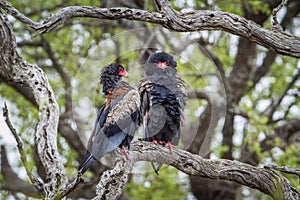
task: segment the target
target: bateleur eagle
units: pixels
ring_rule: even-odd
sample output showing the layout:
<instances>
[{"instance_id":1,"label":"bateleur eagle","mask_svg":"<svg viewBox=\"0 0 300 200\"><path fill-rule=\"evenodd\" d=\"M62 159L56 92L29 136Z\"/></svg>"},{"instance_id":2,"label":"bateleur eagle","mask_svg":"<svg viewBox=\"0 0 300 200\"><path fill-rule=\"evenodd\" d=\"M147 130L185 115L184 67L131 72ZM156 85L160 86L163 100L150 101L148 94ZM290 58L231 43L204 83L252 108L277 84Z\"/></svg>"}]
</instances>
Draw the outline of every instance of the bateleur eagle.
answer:
<instances>
[{"instance_id":1,"label":"bateleur eagle","mask_svg":"<svg viewBox=\"0 0 300 200\"><path fill-rule=\"evenodd\" d=\"M176 69L177 65L173 58L170 54L163 52L158 52L150 55L145 65L145 76L139 83L138 89L141 99L141 113L145 135L145 140L153 142L157 144L167 145L169 148L171 154L172 152L172 145L178 145L181 132L181 127L185 103L186 93L184 81L178 77ZM157 174L162 164L159 163L156 168L152 162L153 168Z\"/></svg>"},{"instance_id":2,"label":"bateleur eagle","mask_svg":"<svg viewBox=\"0 0 300 200\"><path fill-rule=\"evenodd\" d=\"M98 112L94 127L88 142L87 151L78 169L78 173L83 174L91 165L96 160L98 160L108 153L119 147L120 147L124 155L129 159L129 156L124 147L129 148L132 139L138 125L140 104L140 97L138 91L131 87L127 82L121 81L122 76L127 76L127 73L123 66L119 64L110 64L102 69L100 80L102 87L102 91L105 95L106 99L105 103L101 107Z\"/></svg>"}]
</instances>

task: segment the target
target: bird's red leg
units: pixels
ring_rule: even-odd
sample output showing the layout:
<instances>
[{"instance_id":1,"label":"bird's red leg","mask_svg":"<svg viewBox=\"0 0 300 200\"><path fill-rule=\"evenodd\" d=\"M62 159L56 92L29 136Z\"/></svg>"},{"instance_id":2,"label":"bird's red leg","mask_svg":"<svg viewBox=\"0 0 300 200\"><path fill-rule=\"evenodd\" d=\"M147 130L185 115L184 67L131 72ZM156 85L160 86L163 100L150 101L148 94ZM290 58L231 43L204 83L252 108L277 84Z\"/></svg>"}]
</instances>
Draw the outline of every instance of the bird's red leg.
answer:
<instances>
[{"instance_id":1,"label":"bird's red leg","mask_svg":"<svg viewBox=\"0 0 300 200\"><path fill-rule=\"evenodd\" d=\"M166 143L166 144L169 148L171 154L172 154L173 146L168 140Z\"/></svg>"},{"instance_id":2,"label":"bird's red leg","mask_svg":"<svg viewBox=\"0 0 300 200\"><path fill-rule=\"evenodd\" d=\"M130 159L128 152L124 149L124 147L123 146L120 146L120 148L122 152L129 161Z\"/></svg>"}]
</instances>

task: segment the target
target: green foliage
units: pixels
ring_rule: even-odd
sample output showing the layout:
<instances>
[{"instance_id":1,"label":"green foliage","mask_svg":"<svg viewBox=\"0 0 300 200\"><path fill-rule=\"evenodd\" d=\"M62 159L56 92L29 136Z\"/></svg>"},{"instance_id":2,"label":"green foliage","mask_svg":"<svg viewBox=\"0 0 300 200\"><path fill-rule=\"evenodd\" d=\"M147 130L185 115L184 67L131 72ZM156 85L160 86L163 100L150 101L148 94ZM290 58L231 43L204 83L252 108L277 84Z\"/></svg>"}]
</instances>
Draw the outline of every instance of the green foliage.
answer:
<instances>
[{"instance_id":1,"label":"green foliage","mask_svg":"<svg viewBox=\"0 0 300 200\"><path fill-rule=\"evenodd\" d=\"M300 167L299 159L300 153L300 145L299 143L297 144L288 146L285 150L284 152L279 158L275 159L276 164L279 166L291 166L297 169L299 169ZM293 185L299 191L300 191L299 178L297 175L288 174L282 173L285 177L289 179Z\"/></svg>"},{"instance_id":2,"label":"green foliage","mask_svg":"<svg viewBox=\"0 0 300 200\"><path fill-rule=\"evenodd\" d=\"M54 57L69 77L72 85L73 114L80 118L84 110L83 128L82 132L88 132L92 129L97 109L103 104L104 99L99 82L100 69L108 63L120 61L130 73L129 81L134 87L142 76L140 55L143 49L132 50L136 44L142 43L142 48L149 36L140 38L139 31L123 34L131 28L123 28L126 24L133 21L117 21L99 20L87 18L77 18L66 24L63 28L59 27L56 30L31 39L33 31L15 19L11 19L18 41L25 41L32 42L47 41L54 53ZM240 152L242 147L246 146L252 151L256 152L261 163L268 159L277 164L300 168L298 160L300 149L299 145L292 145L283 150L281 156L275 155L272 151L264 152L260 145L263 136L273 135L275 126L279 124L270 124L265 112L267 106L281 95L297 70L298 59L288 57L278 56L270 71L255 88L245 93L237 108L242 110L247 116L246 122L240 138L243 142L234 146L235 151ZM219 93L222 89L222 84L216 84L216 77L220 76L211 58L204 55L203 50L206 48L220 60L227 76L229 74L235 61L238 41L238 37L230 34L217 31L204 31L197 33L167 33L165 39L163 34L158 34L159 41L156 47L171 51L176 47L180 49L190 38L203 39L208 43L202 47L195 42L182 51L174 52L178 65L178 72L185 81L188 88L193 89L209 89L212 84L218 85ZM158 177L149 166L145 166L147 173L132 175L132 179L126 187L125 194L132 199L186 199L189 188L187 175L182 175L175 168L163 166ZM32 158L34 133L38 118L38 110L8 85L0 84L1 97L10 103L9 107L14 124L21 136L29 163L29 167L33 169L35 164ZM65 108L65 84L49 57L43 46L32 46L20 46L19 50L28 62L37 64L45 71L55 94L62 114ZM38 21L66 6L82 5L93 6L100 6L104 1L92 0L54 0L46 1L36 0L32 1L26 0L18 1L9 1L18 9L33 20ZM58 134L58 148L66 169L67 177L76 177L76 162L77 154L62 136ZM206 101L192 99L187 101L185 124L191 124L197 122L200 112L208 105ZM238 0L227 1L223 0L207 1L212 5L212 9L228 12L243 16L242 1ZM178 10L189 9L206 9L205 1L183 1L171 0L171 4ZM291 93L299 93L299 83L298 86L293 86L287 95L295 97L291 102L283 102L276 111L277 116L282 117L292 103L299 109L300 100ZM270 14L270 10L265 2L258 0L246 0L256 14ZM228 150L228 146L217 145L213 147L213 153L220 158ZM265 195L254 191L248 198L269 199ZM0 199L10 199L16 195L1 191ZM293 112L287 112L286 118L300 118L299 113ZM297 177L290 175L286 175L298 190ZM154 1L148 1L147 10L155 12ZM259 55L256 60L261 59L266 52L258 47ZM278 137L271 145L281 147L281 141ZM146 23L141 26L150 28L158 26ZM267 20L264 26L269 28L271 20ZM93 173L87 172L85 177L92 177ZM247 86L251 87L253 83L249 81ZM233 134L238 135L236 128ZM20 161L16 167L22 166ZM121 37L114 37L117 33ZM0 174L0 183L3 178ZM151 28L149 32L156 31ZM200 74L204 76L196 76Z\"/></svg>"},{"instance_id":3,"label":"green foliage","mask_svg":"<svg viewBox=\"0 0 300 200\"><path fill-rule=\"evenodd\" d=\"M178 179L179 172L174 168L169 166L165 166L159 171L159 175L157 175L152 171L141 174L133 174L133 178L131 180L127 185L125 189L125 193L133 199L131 200L157 200L164 199L180 200L185 198L188 192L186 182L188 181L186 175L180 179ZM148 168L149 170L149 165ZM182 172L181 175L182 177Z\"/></svg>"},{"instance_id":4,"label":"green foliage","mask_svg":"<svg viewBox=\"0 0 300 200\"><path fill-rule=\"evenodd\" d=\"M272 14L271 13L271 11L268 4L262 1L258 0L247 0L248 3L252 8L256 15L257 14L262 13L268 15Z\"/></svg>"},{"instance_id":5,"label":"green foliage","mask_svg":"<svg viewBox=\"0 0 300 200\"><path fill-rule=\"evenodd\" d=\"M225 145L219 145L221 146L217 146L212 149L212 152L219 158L221 158L224 154L225 153L229 150L229 147Z\"/></svg>"},{"instance_id":6,"label":"green foliage","mask_svg":"<svg viewBox=\"0 0 300 200\"><path fill-rule=\"evenodd\" d=\"M242 15L243 13L241 7L241 1L239 0L230 0L232 1L224 0L213 0L214 4L218 5L218 8L222 11L224 11L232 13L239 15Z\"/></svg>"},{"instance_id":7,"label":"green foliage","mask_svg":"<svg viewBox=\"0 0 300 200\"><path fill-rule=\"evenodd\" d=\"M75 161L78 155L77 154L75 151L70 151L71 148L67 142L61 134L58 134L58 146L59 152L62 158L63 163L66 169L66 173L67 177L73 177L75 178L77 174L77 168L75 168L76 164ZM68 149L68 151L65 150Z\"/></svg>"}]
</instances>

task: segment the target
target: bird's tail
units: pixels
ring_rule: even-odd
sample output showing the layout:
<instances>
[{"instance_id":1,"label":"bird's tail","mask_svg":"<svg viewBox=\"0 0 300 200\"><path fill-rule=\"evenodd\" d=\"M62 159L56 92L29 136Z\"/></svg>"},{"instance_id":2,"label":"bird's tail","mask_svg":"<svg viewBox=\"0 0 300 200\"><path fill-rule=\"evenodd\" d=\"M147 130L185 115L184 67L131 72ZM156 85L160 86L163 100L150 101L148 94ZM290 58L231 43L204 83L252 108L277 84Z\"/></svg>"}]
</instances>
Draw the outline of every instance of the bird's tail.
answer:
<instances>
[{"instance_id":1,"label":"bird's tail","mask_svg":"<svg viewBox=\"0 0 300 200\"><path fill-rule=\"evenodd\" d=\"M95 160L95 159L89 151L88 150L83 158L81 163L78 168L78 173L84 174L89 168Z\"/></svg>"},{"instance_id":2,"label":"bird's tail","mask_svg":"<svg viewBox=\"0 0 300 200\"><path fill-rule=\"evenodd\" d=\"M154 171L157 175L159 175L158 171L159 171L163 164L164 163L156 162L151 162L152 167Z\"/></svg>"}]
</instances>

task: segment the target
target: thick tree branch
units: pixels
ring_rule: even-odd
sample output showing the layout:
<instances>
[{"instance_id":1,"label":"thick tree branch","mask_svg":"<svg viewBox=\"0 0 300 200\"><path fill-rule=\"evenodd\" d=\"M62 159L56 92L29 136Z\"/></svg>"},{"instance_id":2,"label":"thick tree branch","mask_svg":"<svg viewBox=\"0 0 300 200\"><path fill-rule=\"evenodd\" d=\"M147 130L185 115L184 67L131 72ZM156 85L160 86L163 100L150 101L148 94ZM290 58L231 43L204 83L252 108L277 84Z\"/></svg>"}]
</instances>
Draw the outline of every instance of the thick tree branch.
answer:
<instances>
[{"instance_id":1,"label":"thick tree branch","mask_svg":"<svg viewBox=\"0 0 300 200\"><path fill-rule=\"evenodd\" d=\"M149 161L162 162L170 165L187 174L204 177L212 179L225 180L232 181L261 191L277 200L291 200L300 198L299 192L292 186L288 180L281 175L270 169L256 167L236 161L221 159L205 159L198 155L192 154L186 151L177 148L176 147L171 155L167 147L146 142L137 141L132 143L132 146L130 152L129 151L131 160L126 162L122 162L118 161L114 168L104 173L97 187L98 195L94 199L99 199L107 197L114 197L116 198L121 195L120 187L127 181L126 177L134 163L140 161ZM112 186L116 186L120 190L108 189ZM115 181L120 178L121 176L121 181Z\"/></svg>"},{"instance_id":2,"label":"thick tree branch","mask_svg":"<svg viewBox=\"0 0 300 200\"><path fill-rule=\"evenodd\" d=\"M125 19L141 21L160 24L166 28L180 32L188 32L206 30L220 30L248 38L248 39L269 49L274 49L277 53L300 58L300 39L297 37L289 35L280 31L274 31L265 29L253 22L237 15L224 12L198 10L185 13L178 12L172 9L170 5L165 1L159 1L162 13L152 12L143 10L120 7L112 8L104 8L85 6L75 6L65 7L41 22L35 22L25 16L16 9L9 3L7 1L1 0L0 3L0 7L25 24L37 31L36 35L51 31L54 28L74 18L81 17L89 17L93 18L114 20L119 19Z\"/></svg>"},{"instance_id":3,"label":"thick tree branch","mask_svg":"<svg viewBox=\"0 0 300 200\"><path fill-rule=\"evenodd\" d=\"M97 195L96 196L93 200L112 199L118 199L118 198L122 193L128 180L128 177L133 167L134 161L135 160L126 161L122 159L116 159L113 169L105 171L102 175L100 181L96 187L96 191Z\"/></svg>"},{"instance_id":4,"label":"thick tree branch","mask_svg":"<svg viewBox=\"0 0 300 200\"><path fill-rule=\"evenodd\" d=\"M45 168L48 182L43 185L43 195L49 198L53 198L60 187L64 187L66 180L64 167L59 157L56 141L57 139L57 129L59 114L58 106L56 101L55 96L46 76L42 70L35 65L29 64L20 56L16 50L16 42L12 28L6 17L0 12L0 40L3 41L0 46L4 51L0 51L0 76L11 82L26 85L31 91L38 106L39 112L39 120L36 129L35 138L38 154Z\"/></svg>"}]
</instances>

